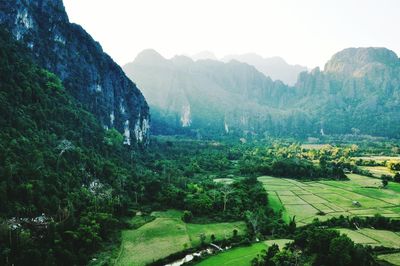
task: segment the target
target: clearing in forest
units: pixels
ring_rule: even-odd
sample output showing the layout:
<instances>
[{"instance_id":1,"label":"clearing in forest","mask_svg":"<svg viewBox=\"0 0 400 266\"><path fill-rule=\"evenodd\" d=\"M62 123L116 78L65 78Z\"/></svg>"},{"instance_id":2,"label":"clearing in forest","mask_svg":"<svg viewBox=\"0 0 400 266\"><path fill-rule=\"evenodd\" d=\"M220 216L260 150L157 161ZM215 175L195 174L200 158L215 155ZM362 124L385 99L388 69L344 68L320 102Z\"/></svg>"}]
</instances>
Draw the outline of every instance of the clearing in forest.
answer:
<instances>
[{"instance_id":1,"label":"clearing in forest","mask_svg":"<svg viewBox=\"0 0 400 266\"><path fill-rule=\"evenodd\" d=\"M205 234L206 242L210 242L211 234L214 234L217 240L232 236L234 229L238 230L239 235L245 234L246 226L244 222L217 223L205 224L195 224L185 223L181 220L182 211L170 210L163 212L155 212L151 214L157 218L152 221L134 230L126 230L122 231L122 241L120 249L120 253L116 261L116 265L145 265L157 260L191 247L197 247L200 243L200 234Z\"/></svg>"},{"instance_id":2,"label":"clearing in forest","mask_svg":"<svg viewBox=\"0 0 400 266\"><path fill-rule=\"evenodd\" d=\"M220 253L204 260L195 265L200 266L247 266L251 265L251 261L259 254L260 254L262 250L267 250L267 248L273 244L277 244L281 249L288 243L292 240L286 239L277 239L275 240L270 240L253 244L250 246L233 248L233 249L226 251Z\"/></svg>"}]
</instances>

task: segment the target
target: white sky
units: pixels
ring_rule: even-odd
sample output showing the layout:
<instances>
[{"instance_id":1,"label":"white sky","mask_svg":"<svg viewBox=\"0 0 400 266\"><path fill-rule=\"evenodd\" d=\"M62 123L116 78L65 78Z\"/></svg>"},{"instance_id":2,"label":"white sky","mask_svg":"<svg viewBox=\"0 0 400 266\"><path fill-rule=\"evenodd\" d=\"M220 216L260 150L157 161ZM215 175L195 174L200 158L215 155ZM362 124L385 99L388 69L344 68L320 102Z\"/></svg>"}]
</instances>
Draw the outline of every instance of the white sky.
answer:
<instances>
[{"instance_id":1,"label":"white sky","mask_svg":"<svg viewBox=\"0 0 400 266\"><path fill-rule=\"evenodd\" d=\"M151 47L166 57L171 57L176 54L193 54L206 50L212 51L219 57L229 54L253 52L265 57L280 56L292 64L301 64L309 67L322 66L336 52L348 47L358 47L373 46L386 47L400 54L400 0L227 0L63 0L71 21L82 25L113 59L122 65L133 60L140 51Z\"/></svg>"}]
</instances>

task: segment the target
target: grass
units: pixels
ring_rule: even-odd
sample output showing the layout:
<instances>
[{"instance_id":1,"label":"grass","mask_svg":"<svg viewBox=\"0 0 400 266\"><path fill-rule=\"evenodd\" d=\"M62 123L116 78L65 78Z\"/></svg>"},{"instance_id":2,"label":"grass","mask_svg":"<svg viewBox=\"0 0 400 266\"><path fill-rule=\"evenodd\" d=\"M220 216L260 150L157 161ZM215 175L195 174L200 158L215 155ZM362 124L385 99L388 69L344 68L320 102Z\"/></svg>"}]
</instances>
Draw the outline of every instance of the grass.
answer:
<instances>
[{"instance_id":1,"label":"grass","mask_svg":"<svg viewBox=\"0 0 400 266\"><path fill-rule=\"evenodd\" d=\"M346 235L356 243L361 244L378 244L378 241L375 240L357 231L343 228L344 229L338 229L339 232Z\"/></svg>"},{"instance_id":2,"label":"grass","mask_svg":"<svg viewBox=\"0 0 400 266\"><path fill-rule=\"evenodd\" d=\"M186 249L192 247L197 247L200 243L200 234L204 233L206 236L206 241L209 242L212 233L219 239L232 236L234 229L237 229L239 234L246 234L246 226L244 222L221 223L201 224L186 224L181 220L182 212L174 210L160 212L153 212L152 215L155 219L135 230L126 230L122 231L122 241L120 249L120 253L116 261L115 265L130 265L134 266L145 265L172 254Z\"/></svg>"},{"instance_id":3,"label":"grass","mask_svg":"<svg viewBox=\"0 0 400 266\"><path fill-rule=\"evenodd\" d=\"M400 248L400 236L394 232L389 231L385 230L380 230L365 228L357 230L343 229L338 229L341 233L345 234L350 238L356 243L367 245L376 246L382 246L392 248Z\"/></svg>"},{"instance_id":4,"label":"grass","mask_svg":"<svg viewBox=\"0 0 400 266\"><path fill-rule=\"evenodd\" d=\"M116 265L144 265L190 247L191 243L184 224L174 219L162 218L158 218L153 221L135 230L124 230L122 233L122 237L121 252L117 260Z\"/></svg>"},{"instance_id":5,"label":"grass","mask_svg":"<svg viewBox=\"0 0 400 266\"><path fill-rule=\"evenodd\" d=\"M287 223L289 223L290 219L290 217L287 212L283 205L278 196L275 192L271 192L268 194L268 198L269 206L276 212L281 212L282 214L282 219Z\"/></svg>"},{"instance_id":6,"label":"grass","mask_svg":"<svg viewBox=\"0 0 400 266\"><path fill-rule=\"evenodd\" d=\"M383 175L387 175L394 176L394 172L393 174L387 167L383 166L360 166L361 169L369 171L372 175L379 178Z\"/></svg>"},{"instance_id":7,"label":"grass","mask_svg":"<svg viewBox=\"0 0 400 266\"><path fill-rule=\"evenodd\" d=\"M251 260L257 256L261 251L267 249L267 245L264 243L259 243L246 247L238 247L211 257L202 261L195 265L202 266L247 266L251 265Z\"/></svg>"},{"instance_id":8,"label":"grass","mask_svg":"<svg viewBox=\"0 0 400 266\"><path fill-rule=\"evenodd\" d=\"M386 261L394 265L400 265L400 253L391 253L393 254L388 254L380 255L379 254L378 259Z\"/></svg>"},{"instance_id":9,"label":"grass","mask_svg":"<svg viewBox=\"0 0 400 266\"><path fill-rule=\"evenodd\" d=\"M378 162L389 161L400 161L400 157L398 156L364 156L362 157L353 157L354 160L362 159L363 160L373 160Z\"/></svg>"},{"instance_id":10,"label":"grass","mask_svg":"<svg viewBox=\"0 0 400 266\"><path fill-rule=\"evenodd\" d=\"M275 240L270 240L254 244L250 246L246 247L238 247L218 254L214 256L208 258L195 265L202 266L251 266L251 260L261 253L261 251L266 249L273 244L277 244L281 249L291 240L287 239L277 239Z\"/></svg>"},{"instance_id":11,"label":"grass","mask_svg":"<svg viewBox=\"0 0 400 266\"><path fill-rule=\"evenodd\" d=\"M349 181L324 180L304 182L282 178L276 178L268 176L259 177L258 180L262 182L269 195L269 204L275 210L282 210L285 216L284 220L289 221L291 217L296 216L296 220L299 226L311 223L314 218L322 220L342 215L347 216L372 216L376 214L394 218L400 218L400 188L400 184L389 182L387 189L380 188L382 182L377 179L354 174L348 174ZM353 205L353 201L358 201L361 205L360 207ZM316 215L320 212L326 213L324 215Z\"/></svg>"},{"instance_id":12,"label":"grass","mask_svg":"<svg viewBox=\"0 0 400 266\"><path fill-rule=\"evenodd\" d=\"M230 178L217 178L212 180L215 182L225 184L232 184L234 181L234 179Z\"/></svg>"},{"instance_id":13,"label":"grass","mask_svg":"<svg viewBox=\"0 0 400 266\"><path fill-rule=\"evenodd\" d=\"M246 225L242 222L232 222L230 223L223 223L201 224L187 224L187 229L192 246L196 246L200 244L200 235L205 234L207 243L211 242L211 236L213 233L217 240L221 240L227 238L233 237L233 231L234 229L238 230L238 235L244 235L246 231Z\"/></svg>"},{"instance_id":14,"label":"grass","mask_svg":"<svg viewBox=\"0 0 400 266\"><path fill-rule=\"evenodd\" d=\"M309 150L316 149L314 150L319 150L325 148L331 147L331 145L327 144L303 144L302 143L301 148Z\"/></svg>"},{"instance_id":15,"label":"grass","mask_svg":"<svg viewBox=\"0 0 400 266\"><path fill-rule=\"evenodd\" d=\"M277 244L281 250L285 247L287 243L292 242L292 240L290 239L276 239L272 240L268 240L263 242L268 246L270 246L274 244Z\"/></svg>"},{"instance_id":16,"label":"grass","mask_svg":"<svg viewBox=\"0 0 400 266\"><path fill-rule=\"evenodd\" d=\"M279 196L280 199L284 205L289 205L294 204L299 205L304 204L308 204L299 197L297 196Z\"/></svg>"},{"instance_id":17,"label":"grass","mask_svg":"<svg viewBox=\"0 0 400 266\"><path fill-rule=\"evenodd\" d=\"M377 245L383 245L381 246L396 248L400 248L400 236L394 232L383 230L378 230L366 228L364 228L357 231L375 240L380 244Z\"/></svg>"}]
</instances>

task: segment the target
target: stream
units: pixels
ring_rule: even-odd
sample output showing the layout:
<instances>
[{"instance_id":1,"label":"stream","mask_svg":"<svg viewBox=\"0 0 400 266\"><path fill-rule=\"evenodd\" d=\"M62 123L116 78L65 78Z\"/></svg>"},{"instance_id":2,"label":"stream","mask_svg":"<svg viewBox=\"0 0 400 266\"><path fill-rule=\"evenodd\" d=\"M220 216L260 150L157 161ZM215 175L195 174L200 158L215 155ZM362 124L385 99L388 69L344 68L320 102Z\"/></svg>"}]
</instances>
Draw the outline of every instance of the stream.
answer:
<instances>
[{"instance_id":1,"label":"stream","mask_svg":"<svg viewBox=\"0 0 400 266\"><path fill-rule=\"evenodd\" d=\"M232 247L227 247L224 249L214 244L210 244L212 245L212 248L209 248L188 254L184 257L181 259L176 260L171 263L167 264L164 265L167 266L179 266L183 265L183 264L191 261L196 257L200 257L203 255L208 254L212 254L216 252L217 251L222 251L230 249Z\"/></svg>"}]
</instances>

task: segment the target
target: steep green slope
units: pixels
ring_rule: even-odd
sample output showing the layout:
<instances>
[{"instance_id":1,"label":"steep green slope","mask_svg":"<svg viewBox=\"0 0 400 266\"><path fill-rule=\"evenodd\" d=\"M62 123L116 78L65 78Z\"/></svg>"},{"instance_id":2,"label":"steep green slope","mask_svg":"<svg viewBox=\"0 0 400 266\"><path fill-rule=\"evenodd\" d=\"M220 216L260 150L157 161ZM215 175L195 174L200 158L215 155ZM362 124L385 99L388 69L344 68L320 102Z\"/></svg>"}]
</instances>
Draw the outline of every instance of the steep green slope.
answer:
<instances>
[{"instance_id":1,"label":"steep green slope","mask_svg":"<svg viewBox=\"0 0 400 266\"><path fill-rule=\"evenodd\" d=\"M109 240L117 222L114 218L126 209L126 205L129 201L128 190L134 182L127 179L129 171L133 173L127 148L122 145L123 137L114 130L105 131L93 115L84 110L65 90L61 82L55 75L32 64L26 50L12 39L6 31L0 30L0 201L0 264L31 265L41 265L50 264L65 265L82 264L87 261L91 253L98 249L102 242Z\"/></svg>"},{"instance_id":2,"label":"steep green slope","mask_svg":"<svg viewBox=\"0 0 400 266\"><path fill-rule=\"evenodd\" d=\"M113 61L111 57L104 52L100 44L93 39L81 26L70 22L62 0L22 0L0 1L0 25L4 26L10 32L14 39L19 41L26 47L28 47L34 61L38 65L56 74L62 81L67 91L95 116L102 126L115 129L124 134L126 144L147 143L149 132L149 109L145 99L137 87L124 74L120 66Z\"/></svg>"}]
</instances>

